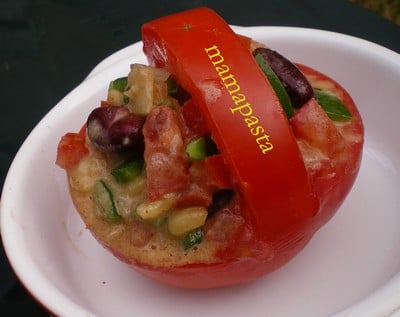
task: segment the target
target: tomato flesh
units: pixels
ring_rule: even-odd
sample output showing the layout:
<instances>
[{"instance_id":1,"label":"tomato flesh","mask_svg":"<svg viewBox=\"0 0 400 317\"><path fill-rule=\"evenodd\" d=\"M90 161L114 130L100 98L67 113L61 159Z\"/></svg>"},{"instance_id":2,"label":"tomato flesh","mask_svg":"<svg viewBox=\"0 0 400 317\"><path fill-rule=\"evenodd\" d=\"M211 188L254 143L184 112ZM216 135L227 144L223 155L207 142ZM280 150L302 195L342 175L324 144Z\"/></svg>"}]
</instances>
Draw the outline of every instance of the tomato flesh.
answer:
<instances>
[{"instance_id":1,"label":"tomato flesh","mask_svg":"<svg viewBox=\"0 0 400 317\"><path fill-rule=\"evenodd\" d=\"M180 191L184 189L188 182L188 164L185 156L183 139L181 132L178 116L174 110L167 106L160 106L152 110L147 117L143 128L143 132L145 139L145 145L144 158L146 162L147 188L147 195L150 200L157 200L169 192Z\"/></svg>"},{"instance_id":2,"label":"tomato flesh","mask_svg":"<svg viewBox=\"0 0 400 317\"><path fill-rule=\"evenodd\" d=\"M308 144L316 142L315 147L320 150L317 154L313 149L311 153L307 153L307 148L302 150L308 173L313 184L314 191L320 200L321 206L316 219L316 230L328 221L339 207L350 190L358 173L361 161L364 137L364 128L360 114L353 100L347 91L338 83L324 74L304 65L298 64L299 69L303 72L313 87L327 89L341 99L353 116L350 121L334 124L325 113L321 113L320 107L312 100L297 111L295 116L290 121L299 144L306 140ZM326 137L318 139L318 133L326 133ZM303 125L306 116L309 122ZM318 141L312 140L314 137Z\"/></svg>"}]
</instances>

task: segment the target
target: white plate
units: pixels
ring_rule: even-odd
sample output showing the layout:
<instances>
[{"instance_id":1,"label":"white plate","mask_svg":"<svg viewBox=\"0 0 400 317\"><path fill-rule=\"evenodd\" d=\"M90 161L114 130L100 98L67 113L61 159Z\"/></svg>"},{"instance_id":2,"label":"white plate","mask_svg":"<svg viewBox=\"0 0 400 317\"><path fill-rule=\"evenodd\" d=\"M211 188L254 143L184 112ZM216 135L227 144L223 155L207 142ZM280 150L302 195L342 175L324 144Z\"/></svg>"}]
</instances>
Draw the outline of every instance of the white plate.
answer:
<instances>
[{"instance_id":1,"label":"white plate","mask_svg":"<svg viewBox=\"0 0 400 317\"><path fill-rule=\"evenodd\" d=\"M168 288L146 279L118 260L100 246L86 229L72 206L68 193L64 172L55 165L57 143L65 132L79 129L89 113L104 98L110 80L128 73L130 62L145 62L139 42L116 53L97 66L84 82L70 93L43 118L21 147L9 171L2 195L1 229L4 247L15 272L34 297L57 316L172 316L176 317L233 316L337 316L393 316L400 311L400 194L400 143L398 138L400 59L398 54L375 44L349 36L318 30L281 27L233 27L238 31L265 43L295 61L310 65L331 76L344 85L355 99L363 116L366 130L366 142L360 174L352 191L335 217L315 235L310 244L290 263L272 274L247 285L220 290L192 291Z\"/></svg>"}]
</instances>

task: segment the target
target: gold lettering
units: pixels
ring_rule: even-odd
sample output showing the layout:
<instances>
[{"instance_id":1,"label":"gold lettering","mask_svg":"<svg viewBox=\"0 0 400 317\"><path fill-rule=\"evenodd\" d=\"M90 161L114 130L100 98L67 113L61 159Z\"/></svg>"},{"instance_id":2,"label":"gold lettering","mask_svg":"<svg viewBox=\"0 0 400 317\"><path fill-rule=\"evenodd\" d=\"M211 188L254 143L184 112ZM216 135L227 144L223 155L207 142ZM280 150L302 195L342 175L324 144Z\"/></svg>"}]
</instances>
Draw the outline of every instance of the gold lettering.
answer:
<instances>
[{"instance_id":1,"label":"gold lettering","mask_svg":"<svg viewBox=\"0 0 400 317\"><path fill-rule=\"evenodd\" d=\"M250 116L249 118L245 118L244 120L249 128L251 128L251 127L259 122L259 119L255 116Z\"/></svg>"},{"instance_id":2,"label":"gold lettering","mask_svg":"<svg viewBox=\"0 0 400 317\"><path fill-rule=\"evenodd\" d=\"M213 65L214 66L224 62L224 58L221 54L220 51L216 45L213 45L213 46L209 48L205 48L205 50L207 54ZM211 54L209 53L211 50Z\"/></svg>"},{"instance_id":3,"label":"gold lettering","mask_svg":"<svg viewBox=\"0 0 400 317\"><path fill-rule=\"evenodd\" d=\"M259 144L263 142L261 141L265 141L264 140L268 142L269 142L269 136L265 134L263 136L256 139L256 142Z\"/></svg>"},{"instance_id":4,"label":"gold lettering","mask_svg":"<svg viewBox=\"0 0 400 317\"><path fill-rule=\"evenodd\" d=\"M226 73L229 73L230 69L228 65L223 64L223 65L216 67L215 68L215 69L217 72L220 78L221 77Z\"/></svg>"},{"instance_id":5,"label":"gold lettering","mask_svg":"<svg viewBox=\"0 0 400 317\"><path fill-rule=\"evenodd\" d=\"M234 114L237 110L243 116L248 116L252 115L253 111L253 110L250 104L248 103L246 103L244 104L231 109L232 114Z\"/></svg>"},{"instance_id":6,"label":"gold lettering","mask_svg":"<svg viewBox=\"0 0 400 317\"><path fill-rule=\"evenodd\" d=\"M253 106L248 102L245 94L241 93L241 88L234 75L235 74L230 73L230 67L224 63L224 58L220 50L216 44L212 46L204 49L215 70L232 99L234 106L230 108L232 114L240 114L243 118L244 122L249 130L250 134L257 138L255 140L262 154L265 154L274 148L273 144L270 141L269 135L265 134L265 128L259 124L260 120L256 115L253 115Z\"/></svg>"},{"instance_id":7,"label":"gold lettering","mask_svg":"<svg viewBox=\"0 0 400 317\"><path fill-rule=\"evenodd\" d=\"M265 134L263 136L256 139L256 141L259 145L259 147L261 150L263 154L265 154L269 151L273 149L273 145L270 141L269 143L269 136Z\"/></svg>"},{"instance_id":8,"label":"gold lettering","mask_svg":"<svg viewBox=\"0 0 400 317\"><path fill-rule=\"evenodd\" d=\"M235 78L233 74L231 74L225 77L221 77L225 87L226 87L230 94L231 95L235 93L240 91L241 89ZM226 83L227 80L231 79L227 82L229 83Z\"/></svg>"},{"instance_id":9,"label":"gold lettering","mask_svg":"<svg viewBox=\"0 0 400 317\"><path fill-rule=\"evenodd\" d=\"M259 145L259 147L261 150L263 154L265 154L271 150L273 149L273 144L269 142L268 143Z\"/></svg>"},{"instance_id":10,"label":"gold lettering","mask_svg":"<svg viewBox=\"0 0 400 317\"><path fill-rule=\"evenodd\" d=\"M239 93L239 94L232 95L232 100L234 101L235 105L239 105L241 103L246 101L246 96L243 94Z\"/></svg>"},{"instance_id":11,"label":"gold lettering","mask_svg":"<svg viewBox=\"0 0 400 317\"><path fill-rule=\"evenodd\" d=\"M256 136L260 135L260 134L265 132L264 128L261 126L256 126L255 128L251 128L250 131L252 135Z\"/></svg>"}]
</instances>

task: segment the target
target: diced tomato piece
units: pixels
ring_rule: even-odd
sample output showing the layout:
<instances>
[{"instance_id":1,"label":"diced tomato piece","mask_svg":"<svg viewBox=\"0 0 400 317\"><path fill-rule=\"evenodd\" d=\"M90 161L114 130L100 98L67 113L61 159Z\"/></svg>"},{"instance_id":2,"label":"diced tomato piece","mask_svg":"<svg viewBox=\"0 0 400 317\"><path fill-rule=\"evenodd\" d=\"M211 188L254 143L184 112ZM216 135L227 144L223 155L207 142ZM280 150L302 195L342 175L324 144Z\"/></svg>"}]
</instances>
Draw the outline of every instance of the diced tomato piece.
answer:
<instances>
[{"instance_id":1,"label":"diced tomato piece","mask_svg":"<svg viewBox=\"0 0 400 317\"><path fill-rule=\"evenodd\" d=\"M181 114L187 128L187 131L185 131L186 138L189 139L199 136L204 135L209 133L209 129L199 108L193 99L188 99L179 110Z\"/></svg>"},{"instance_id":2,"label":"diced tomato piece","mask_svg":"<svg viewBox=\"0 0 400 317\"><path fill-rule=\"evenodd\" d=\"M111 103L106 100L102 100L100 103L101 108L102 107L106 107L111 106Z\"/></svg>"},{"instance_id":3,"label":"diced tomato piece","mask_svg":"<svg viewBox=\"0 0 400 317\"><path fill-rule=\"evenodd\" d=\"M189 180L188 171L188 161L186 157L185 149L178 115L175 110L167 106L161 106L152 109L145 122L143 129L143 133L145 141L145 147L144 156L146 163L147 185L147 195L150 200L155 200L160 198L167 193L177 192L183 190L187 185Z\"/></svg>"},{"instance_id":4,"label":"diced tomato piece","mask_svg":"<svg viewBox=\"0 0 400 317\"><path fill-rule=\"evenodd\" d=\"M240 228L245 225L243 217L236 214L228 209L223 209L217 213L210 219L206 225L205 230L206 237L211 240L220 242L231 241L239 236L240 237L239 233ZM229 243L226 247L235 249L237 245ZM226 249L225 250L222 252L226 252Z\"/></svg>"},{"instance_id":5,"label":"diced tomato piece","mask_svg":"<svg viewBox=\"0 0 400 317\"><path fill-rule=\"evenodd\" d=\"M58 145L57 152L56 164L61 167L68 171L77 166L82 159L89 154L89 150L86 146L85 140L86 136L86 131L83 127L79 133L66 133L61 139Z\"/></svg>"},{"instance_id":6,"label":"diced tomato piece","mask_svg":"<svg viewBox=\"0 0 400 317\"><path fill-rule=\"evenodd\" d=\"M230 182L228 169L221 155L214 155L205 158L205 159L193 162L189 169L190 179L190 183L187 189L182 192L181 196L177 204L177 207L193 206L193 205L208 206L211 204L213 195L218 189L228 189L233 187L232 183Z\"/></svg>"},{"instance_id":7,"label":"diced tomato piece","mask_svg":"<svg viewBox=\"0 0 400 317\"><path fill-rule=\"evenodd\" d=\"M344 139L338 131L332 120L328 117L326 113L319 105L314 98L312 98L296 112L290 121L295 135L297 139L302 139L312 146L318 149L329 158L333 158L336 153L343 151L345 144Z\"/></svg>"}]
</instances>

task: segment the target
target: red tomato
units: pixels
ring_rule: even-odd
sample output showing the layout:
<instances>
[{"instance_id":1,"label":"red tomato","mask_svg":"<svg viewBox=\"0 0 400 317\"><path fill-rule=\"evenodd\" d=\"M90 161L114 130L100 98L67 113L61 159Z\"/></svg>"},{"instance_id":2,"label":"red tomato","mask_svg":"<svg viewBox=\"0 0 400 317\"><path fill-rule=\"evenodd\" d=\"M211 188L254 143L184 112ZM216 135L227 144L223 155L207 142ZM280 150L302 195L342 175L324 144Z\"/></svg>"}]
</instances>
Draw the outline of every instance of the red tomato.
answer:
<instances>
[{"instance_id":1,"label":"red tomato","mask_svg":"<svg viewBox=\"0 0 400 317\"><path fill-rule=\"evenodd\" d=\"M307 226L307 219L312 218L318 209L317 201L313 194L304 164L288 121L272 88L255 62L250 52L243 42L217 14L206 8L201 8L159 19L143 25L142 36L145 52L151 64L162 67L166 67L192 97L200 109L217 145L228 164L236 180L237 190L242 194L248 205L247 216L257 228L256 232L263 241L280 238L295 229L301 236L308 234L303 226ZM265 194L275 199L266 199Z\"/></svg>"},{"instance_id":2,"label":"red tomato","mask_svg":"<svg viewBox=\"0 0 400 317\"><path fill-rule=\"evenodd\" d=\"M193 265L166 269L136 265L137 269L147 276L162 282L180 287L203 288L231 285L254 279L276 269L288 261L304 247L318 228L330 218L340 205L353 183L359 167L363 140L363 129L360 115L348 94L336 83L322 74L304 66L300 67L312 82L326 81L354 115L350 121L342 125L334 125L313 99L299 110L289 123L271 87L256 64L244 41L238 37L220 17L207 8L200 8L173 15L144 24L142 31L144 51L152 65L167 68L193 99L199 108L232 175L242 204L236 206L228 213L220 213L223 224L226 217L231 231L221 232L206 232L215 237L219 234L233 245L235 252L220 255L221 263ZM235 221L237 212L243 214L247 222ZM318 138L318 133L326 133L326 137ZM315 157L315 148L319 154Z\"/></svg>"},{"instance_id":3,"label":"red tomato","mask_svg":"<svg viewBox=\"0 0 400 317\"><path fill-rule=\"evenodd\" d=\"M81 160L83 158L89 154L89 151L85 144L86 130L84 126L79 133L66 133L61 139L58 145L57 152L56 164L61 167L68 171L77 165Z\"/></svg>"},{"instance_id":4,"label":"red tomato","mask_svg":"<svg viewBox=\"0 0 400 317\"><path fill-rule=\"evenodd\" d=\"M199 108L192 99L188 99L180 108L180 112L183 119L185 123L185 127L188 127L187 131L184 131L185 137L188 139L198 136L201 136L209 133L209 129L204 121L203 117Z\"/></svg>"}]
</instances>

